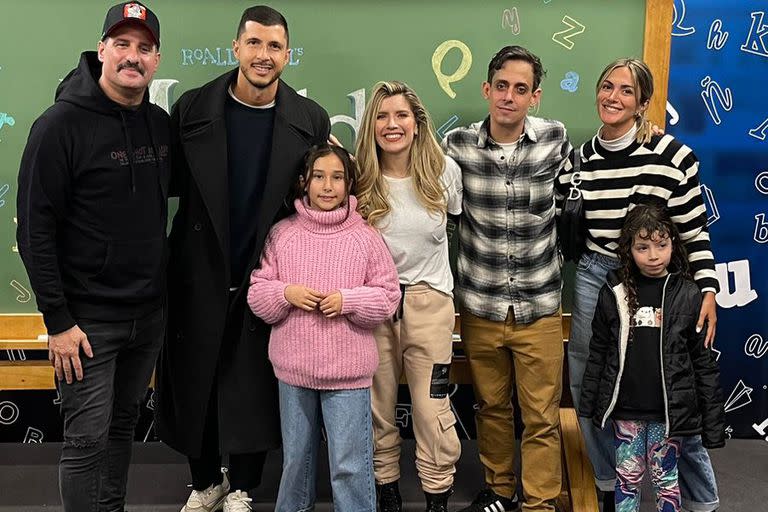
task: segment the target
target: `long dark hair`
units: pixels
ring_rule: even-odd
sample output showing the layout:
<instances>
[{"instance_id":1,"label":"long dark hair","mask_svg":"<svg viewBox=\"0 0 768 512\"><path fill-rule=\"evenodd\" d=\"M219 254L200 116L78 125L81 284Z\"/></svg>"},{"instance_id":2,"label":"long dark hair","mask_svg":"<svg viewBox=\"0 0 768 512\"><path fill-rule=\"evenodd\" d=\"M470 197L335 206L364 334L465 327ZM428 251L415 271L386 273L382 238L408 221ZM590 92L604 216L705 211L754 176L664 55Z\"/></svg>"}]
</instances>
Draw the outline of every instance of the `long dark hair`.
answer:
<instances>
[{"instance_id":1,"label":"long dark hair","mask_svg":"<svg viewBox=\"0 0 768 512\"><path fill-rule=\"evenodd\" d=\"M346 149L342 147L327 143L323 143L311 147L307 152L304 158L303 170L294 187L293 199L298 199L303 198L307 191L311 177L314 164L318 159L332 154L338 157L342 164L347 195L345 202L349 205L348 196L354 194L356 189L357 164L354 159Z\"/></svg>"},{"instance_id":2,"label":"long dark hair","mask_svg":"<svg viewBox=\"0 0 768 512\"><path fill-rule=\"evenodd\" d=\"M631 319L638 309L636 276L640 273L632 256L632 245L636 235L646 240L651 239L654 235L669 238L672 244L672 253L669 266L670 270L679 272L687 278L692 278L690 272L686 250L682 243L678 229L672 220L666 207L656 201L637 205L627 214L620 234L617 252L620 264L618 272L620 278L626 289L626 299Z\"/></svg>"}]
</instances>

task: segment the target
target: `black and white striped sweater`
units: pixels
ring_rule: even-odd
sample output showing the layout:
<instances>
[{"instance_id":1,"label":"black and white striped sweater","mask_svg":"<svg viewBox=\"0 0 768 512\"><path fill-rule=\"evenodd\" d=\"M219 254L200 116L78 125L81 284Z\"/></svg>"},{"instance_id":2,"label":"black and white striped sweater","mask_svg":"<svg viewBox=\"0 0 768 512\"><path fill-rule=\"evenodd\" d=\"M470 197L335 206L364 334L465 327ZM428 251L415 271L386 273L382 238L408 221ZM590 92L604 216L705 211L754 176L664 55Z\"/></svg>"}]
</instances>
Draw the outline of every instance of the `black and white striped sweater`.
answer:
<instances>
[{"instance_id":1,"label":"black and white striped sweater","mask_svg":"<svg viewBox=\"0 0 768 512\"><path fill-rule=\"evenodd\" d=\"M650 200L661 200L665 202L685 244L692 274L702 291L719 291L706 221L707 217L699 186L698 173L699 162L692 150L670 135L652 136L651 141L645 144L634 142L627 148L614 152L608 151L600 145L596 136L581 146L581 190L583 195L588 249L596 252L615 257L621 228L626 213L640 203ZM573 170L573 153L555 181L556 210L558 215L571 186L570 180Z\"/></svg>"}]
</instances>

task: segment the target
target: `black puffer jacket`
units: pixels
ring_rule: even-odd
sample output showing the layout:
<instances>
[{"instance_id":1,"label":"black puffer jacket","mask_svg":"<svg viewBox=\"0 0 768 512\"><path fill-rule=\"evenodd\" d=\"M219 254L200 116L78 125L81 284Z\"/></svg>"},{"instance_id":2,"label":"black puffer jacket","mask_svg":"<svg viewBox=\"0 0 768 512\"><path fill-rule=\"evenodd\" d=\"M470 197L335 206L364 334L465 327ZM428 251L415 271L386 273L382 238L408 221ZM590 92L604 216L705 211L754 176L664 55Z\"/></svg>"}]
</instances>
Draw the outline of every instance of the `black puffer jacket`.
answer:
<instances>
[{"instance_id":1,"label":"black puffer jacket","mask_svg":"<svg viewBox=\"0 0 768 512\"><path fill-rule=\"evenodd\" d=\"M701 293L695 283L674 272L665 281L662 303L662 343L661 350L667 436L684 436L701 434L704 446L708 448L722 447L725 443L725 419L723 395L719 382L719 369L713 352L704 347L705 328L700 334L695 331L702 300ZM592 418L597 427L603 428L612 412L618 397L629 331L629 317L625 289L615 272L610 272L606 286L601 289L592 325L593 334L590 344L590 352L582 383L579 415Z\"/></svg>"}]
</instances>

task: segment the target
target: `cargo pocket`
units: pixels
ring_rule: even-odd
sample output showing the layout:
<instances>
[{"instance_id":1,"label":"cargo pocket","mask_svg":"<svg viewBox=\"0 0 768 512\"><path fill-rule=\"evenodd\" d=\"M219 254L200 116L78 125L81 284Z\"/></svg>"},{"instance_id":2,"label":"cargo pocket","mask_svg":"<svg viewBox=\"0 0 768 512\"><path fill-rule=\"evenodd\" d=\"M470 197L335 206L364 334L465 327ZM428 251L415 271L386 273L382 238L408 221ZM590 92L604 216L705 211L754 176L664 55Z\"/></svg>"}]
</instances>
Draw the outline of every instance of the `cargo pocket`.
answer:
<instances>
[{"instance_id":1,"label":"cargo pocket","mask_svg":"<svg viewBox=\"0 0 768 512\"><path fill-rule=\"evenodd\" d=\"M436 425L437 430L433 445L433 454L436 466L441 467L454 465L459 458L461 450L461 446L454 427L457 421L453 411L449 410L438 415Z\"/></svg>"}]
</instances>

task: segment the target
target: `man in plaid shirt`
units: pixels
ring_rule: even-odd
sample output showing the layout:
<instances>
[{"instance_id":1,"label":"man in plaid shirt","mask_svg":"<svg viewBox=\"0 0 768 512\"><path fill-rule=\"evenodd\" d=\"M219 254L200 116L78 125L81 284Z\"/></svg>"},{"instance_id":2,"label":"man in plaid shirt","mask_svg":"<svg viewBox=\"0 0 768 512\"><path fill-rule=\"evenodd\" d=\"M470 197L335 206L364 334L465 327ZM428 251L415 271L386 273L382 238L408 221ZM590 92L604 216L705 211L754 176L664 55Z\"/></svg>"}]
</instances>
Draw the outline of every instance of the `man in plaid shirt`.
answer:
<instances>
[{"instance_id":1,"label":"man in plaid shirt","mask_svg":"<svg viewBox=\"0 0 768 512\"><path fill-rule=\"evenodd\" d=\"M514 376L524 426L521 450L525 511L553 511L561 488L561 467L559 419L563 358L563 341L560 310L561 276L555 226L554 179L571 150L563 124L527 115L530 108L536 107L541 95L540 83L544 72L539 58L523 47L509 46L502 48L489 63L487 80L481 88L490 113L483 121L449 132L442 143L444 149L462 168L464 189L463 212L459 229L460 234L457 290L461 306L462 333L473 378L473 387L479 407L476 415L478 446L487 486L463 512L507 511L516 509L515 440L511 399Z\"/></svg>"}]
</instances>

